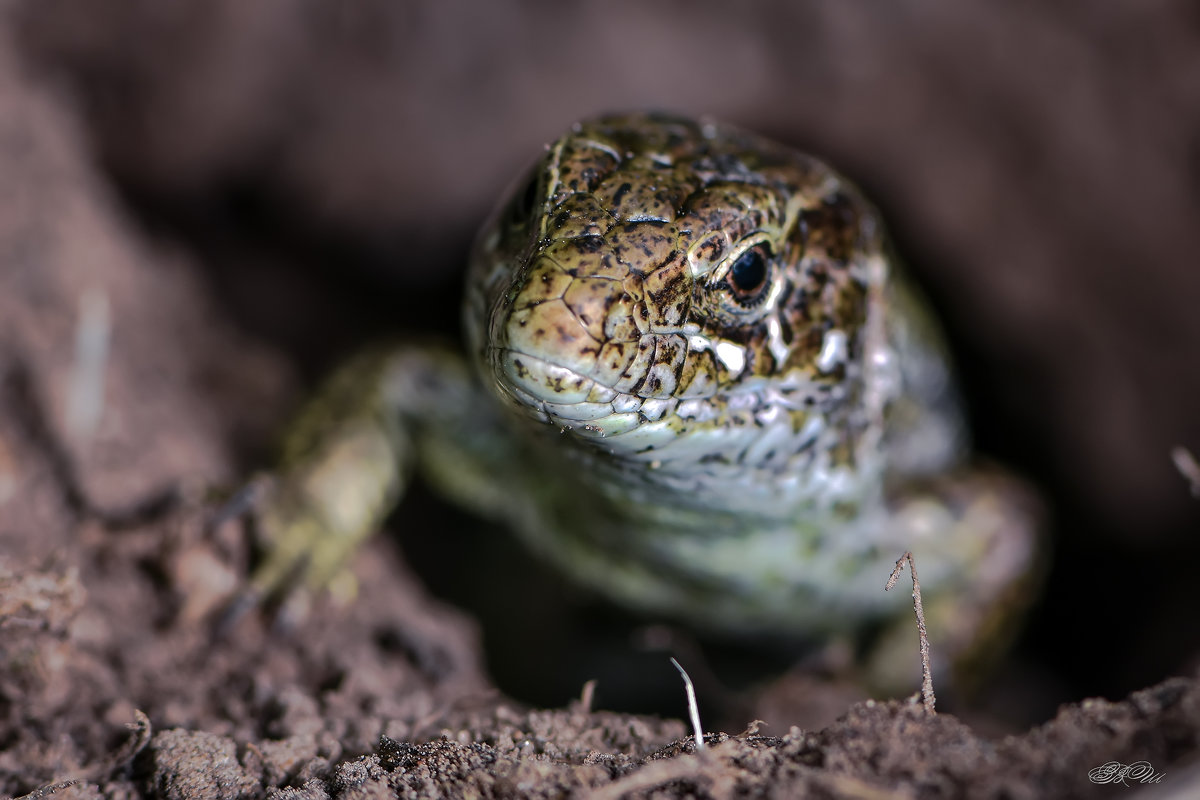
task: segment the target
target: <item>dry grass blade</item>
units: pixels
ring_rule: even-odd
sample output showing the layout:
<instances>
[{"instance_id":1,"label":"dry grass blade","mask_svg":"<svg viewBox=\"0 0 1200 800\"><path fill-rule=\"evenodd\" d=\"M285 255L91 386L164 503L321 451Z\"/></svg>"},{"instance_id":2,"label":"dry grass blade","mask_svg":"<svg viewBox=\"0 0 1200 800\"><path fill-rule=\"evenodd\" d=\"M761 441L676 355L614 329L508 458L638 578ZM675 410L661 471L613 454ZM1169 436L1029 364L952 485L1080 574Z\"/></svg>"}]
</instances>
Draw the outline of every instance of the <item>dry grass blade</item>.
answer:
<instances>
[{"instance_id":1,"label":"dry grass blade","mask_svg":"<svg viewBox=\"0 0 1200 800\"><path fill-rule=\"evenodd\" d=\"M694 732L695 748L698 753L704 751L706 746L704 740L693 682L688 674L675 658L671 656L670 661L679 672L684 682L688 705L689 716Z\"/></svg>"}]
</instances>

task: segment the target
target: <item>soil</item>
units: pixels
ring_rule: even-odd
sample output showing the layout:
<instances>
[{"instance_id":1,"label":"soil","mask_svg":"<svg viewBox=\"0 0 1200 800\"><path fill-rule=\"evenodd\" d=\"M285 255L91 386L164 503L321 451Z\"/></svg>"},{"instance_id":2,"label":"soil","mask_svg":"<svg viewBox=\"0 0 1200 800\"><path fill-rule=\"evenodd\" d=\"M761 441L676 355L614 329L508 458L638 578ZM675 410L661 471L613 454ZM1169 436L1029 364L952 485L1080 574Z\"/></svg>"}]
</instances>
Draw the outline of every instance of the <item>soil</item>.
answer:
<instances>
[{"instance_id":1,"label":"soil","mask_svg":"<svg viewBox=\"0 0 1200 800\"><path fill-rule=\"evenodd\" d=\"M563 7L439 4L4 0L0 15L0 793L46 797L1097 797L1127 791L1088 774L1105 764L1136 765L1123 781L1157 797L1200 797L1200 635L1192 587L1200 510L1167 455L1177 443L1200 451L1200 314L1200 227L1200 17L1188 2L966 4L899 2L882 7L764 1L731 18L727 4L674 2ZM460 272L474 227L525 162L573 119L603 110L651 106L723 117L820 153L860 180L891 220L900 249L938 307L954 342L981 451L1027 476L1045 498L1054 542L1049 578L1024 634L974 695L946 693L950 712L929 716L913 698L873 699L767 650L714 645L623 617L545 576L499 532L416 491L354 563L355 584L287 623L263 609L221 616L253 564L252 543L236 521L210 525L223 495L265 464L282 421L331 362L379 336L455 336ZM664 656L635 648L630 632L671 645L698 682L710 733L701 752L684 721L683 690Z\"/></svg>"}]
</instances>

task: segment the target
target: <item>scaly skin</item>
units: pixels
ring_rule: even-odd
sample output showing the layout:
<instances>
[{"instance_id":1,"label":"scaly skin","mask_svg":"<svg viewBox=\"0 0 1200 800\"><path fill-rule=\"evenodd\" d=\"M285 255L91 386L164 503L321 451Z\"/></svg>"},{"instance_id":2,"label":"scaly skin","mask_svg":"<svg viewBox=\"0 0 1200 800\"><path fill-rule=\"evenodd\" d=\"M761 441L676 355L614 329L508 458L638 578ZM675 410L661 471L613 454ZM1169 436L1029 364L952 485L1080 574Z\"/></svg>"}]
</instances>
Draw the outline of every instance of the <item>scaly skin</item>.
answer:
<instances>
[{"instance_id":1,"label":"scaly skin","mask_svg":"<svg viewBox=\"0 0 1200 800\"><path fill-rule=\"evenodd\" d=\"M467 338L476 374L449 350L411 346L369 353L335 377L292 435L284 470L259 519L277 545L255 581L262 592L277 588L302 563L310 584L322 586L400 495L407 470L415 465L452 498L510 524L538 553L580 581L634 609L736 634L831 637L908 611L881 587L897 557L910 548L919 561L936 654L964 661L1015 616L1038 557L1031 504L1019 485L998 472L969 467L964 430L938 332L886 250L881 222L856 189L818 160L730 127L662 116L630 115L582 122L556 142L484 230L472 260L466 309Z\"/></svg>"}]
</instances>

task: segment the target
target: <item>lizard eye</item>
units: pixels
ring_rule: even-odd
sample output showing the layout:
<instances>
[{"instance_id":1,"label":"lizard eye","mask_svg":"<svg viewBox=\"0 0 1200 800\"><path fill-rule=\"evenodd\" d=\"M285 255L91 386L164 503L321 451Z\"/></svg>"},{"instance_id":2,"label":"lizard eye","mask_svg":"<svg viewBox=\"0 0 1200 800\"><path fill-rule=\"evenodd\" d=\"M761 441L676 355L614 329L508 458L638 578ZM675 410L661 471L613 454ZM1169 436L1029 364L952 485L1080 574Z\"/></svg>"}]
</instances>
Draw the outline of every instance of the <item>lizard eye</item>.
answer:
<instances>
[{"instance_id":1,"label":"lizard eye","mask_svg":"<svg viewBox=\"0 0 1200 800\"><path fill-rule=\"evenodd\" d=\"M743 302L754 298L766 284L770 254L769 248L765 243L748 250L737 259L730 269L727 279L736 299Z\"/></svg>"},{"instance_id":2,"label":"lizard eye","mask_svg":"<svg viewBox=\"0 0 1200 800\"><path fill-rule=\"evenodd\" d=\"M523 228L529 223L540 197L540 185L541 171L540 165L530 171L513 195L505 214L509 225L515 228Z\"/></svg>"},{"instance_id":3,"label":"lizard eye","mask_svg":"<svg viewBox=\"0 0 1200 800\"><path fill-rule=\"evenodd\" d=\"M519 215L527 217L532 211L537 198L538 180L538 175L536 170L525 183L524 187L517 197L514 208Z\"/></svg>"},{"instance_id":4,"label":"lizard eye","mask_svg":"<svg viewBox=\"0 0 1200 800\"><path fill-rule=\"evenodd\" d=\"M762 242L741 253L730 267L725 277L725 282L734 303L744 309L751 309L767 297L769 290L773 259L773 253L769 243Z\"/></svg>"}]
</instances>

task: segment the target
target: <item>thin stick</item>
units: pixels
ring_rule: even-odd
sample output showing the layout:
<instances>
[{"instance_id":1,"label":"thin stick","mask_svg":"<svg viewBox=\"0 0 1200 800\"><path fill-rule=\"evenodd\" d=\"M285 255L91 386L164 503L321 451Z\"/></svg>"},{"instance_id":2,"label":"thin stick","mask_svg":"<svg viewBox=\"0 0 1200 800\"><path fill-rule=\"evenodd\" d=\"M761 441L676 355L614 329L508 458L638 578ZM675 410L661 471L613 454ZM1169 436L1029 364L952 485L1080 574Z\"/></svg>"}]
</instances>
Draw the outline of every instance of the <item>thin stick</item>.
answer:
<instances>
[{"instance_id":1,"label":"thin stick","mask_svg":"<svg viewBox=\"0 0 1200 800\"><path fill-rule=\"evenodd\" d=\"M923 678L922 685L923 704L928 715L936 715L935 700L930 662L930 647L924 615L918 576L912 551L906 551L897 562L885 586L885 591L892 589L896 583L905 563L908 564L912 577L914 606L918 627Z\"/></svg>"},{"instance_id":2,"label":"thin stick","mask_svg":"<svg viewBox=\"0 0 1200 800\"><path fill-rule=\"evenodd\" d=\"M579 706L584 713L591 713L597 681L596 679L592 679L585 682L582 688L581 696L579 702Z\"/></svg>"},{"instance_id":3,"label":"thin stick","mask_svg":"<svg viewBox=\"0 0 1200 800\"><path fill-rule=\"evenodd\" d=\"M706 745L704 741L694 686L688 674L675 658L671 656L670 661L679 672L684 682L690 720L694 729L695 747L697 752L705 751Z\"/></svg>"},{"instance_id":4,"label":"thin stick","mask_svg":"<svg viewBox=\"0 0 1200 800\"><path fill-rule=\"evenodd\" d=\"M1171 449L1171 457L1177 469L1189 483L1190 489L1194 497L1200 498L1200 466L1191 452L1182 446L1177 446Z\"/></svg>"}]
</instances>

